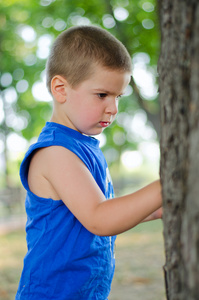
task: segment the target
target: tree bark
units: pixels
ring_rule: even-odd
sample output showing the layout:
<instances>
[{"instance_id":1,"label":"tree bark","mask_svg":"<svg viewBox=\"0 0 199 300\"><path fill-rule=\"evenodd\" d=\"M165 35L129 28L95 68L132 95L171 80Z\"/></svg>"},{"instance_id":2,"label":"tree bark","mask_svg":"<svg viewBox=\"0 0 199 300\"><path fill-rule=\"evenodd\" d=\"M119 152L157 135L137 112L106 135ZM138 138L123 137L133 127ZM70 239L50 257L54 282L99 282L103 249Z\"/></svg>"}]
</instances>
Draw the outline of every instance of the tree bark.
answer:
<instances>
[{"instance_id":1,"label":"tree bark","mask_svg":"<svg viewBox=\"0 0 199 300\"><path fill-rule=\"evenodd\" d=\"M167 289L167 299L172 300L194 300L199 299L199 182L198 178L199 172L199 0L159 0L162 42L161 45L161 52L158 66L160 91L161 121L162 130L161 135L161 160L160 173L162 184L164 213L163 217L166 260L165 268L165 277Z\"/></svg>"}]
</instances>

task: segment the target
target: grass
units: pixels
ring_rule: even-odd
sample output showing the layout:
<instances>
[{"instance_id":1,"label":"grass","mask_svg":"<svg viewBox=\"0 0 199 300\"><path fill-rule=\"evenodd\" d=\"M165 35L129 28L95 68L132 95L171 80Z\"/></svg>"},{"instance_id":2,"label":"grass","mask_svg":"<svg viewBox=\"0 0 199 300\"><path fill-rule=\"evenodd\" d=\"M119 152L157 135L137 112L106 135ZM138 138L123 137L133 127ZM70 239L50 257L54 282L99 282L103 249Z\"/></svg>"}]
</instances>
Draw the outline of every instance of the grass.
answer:
<instances>
[{"instance_id":1,"label":"grass","mask_svg":"<svg viewBox=\"0 0 199 300\"><path fill-rule=\"evenodd\" d=\"M25 254L26 250L26 246L25 233L22 231L15 232L0 236L0 300L14 300L15 296L22 267L23 263L23 258Z\"/></svg>"},{"instance_id":2,"label":"grass","mask_svg":"<svg viewBox=\"0 0 199 300\"><path fill-rule=\"evenodd\" d=\"M162 267L164 264L164 255L162 229L162 225L160 220L151 222L141 224L129 231L118 236L116 243L116 267L115 274L112 285L112 288L109 300L131 300L135 299L148 300L166 300L165 294L163 272Z\"/></svg>"},{"instance_id":3,"label":"grass","mask_svg":"<svg viewBox=\"0 0 199 300\"><path fill-rule=\"evenodd\" d=\"M155 221L142 224L131 230L118 236L116 242L116 269L109 300L131 300L135 299L154 300L165 300L164 285L162 267L164 263L164 257L162 231L161 221ZM26 244L24 231L18 231L0 236L0 300L14 300L23 263L23 258L26 252Z\"/></svg>"}]
</instances>

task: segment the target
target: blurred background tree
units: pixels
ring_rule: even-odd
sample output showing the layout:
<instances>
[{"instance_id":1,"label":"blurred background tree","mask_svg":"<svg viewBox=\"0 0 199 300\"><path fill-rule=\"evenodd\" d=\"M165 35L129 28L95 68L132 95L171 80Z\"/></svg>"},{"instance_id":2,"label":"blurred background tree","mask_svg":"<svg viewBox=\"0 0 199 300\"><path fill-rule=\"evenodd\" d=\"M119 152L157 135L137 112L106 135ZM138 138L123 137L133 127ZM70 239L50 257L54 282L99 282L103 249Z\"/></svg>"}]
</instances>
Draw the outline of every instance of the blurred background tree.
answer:
<instances>
[{"instance_id":1,"label":"blurred background tree","mask_svg":"<svg viewBox=\"0 0 199 300\"><path fill-rule=\"evenodd\" d=\"M132 57L133 69L133 77L124 97L120 102L118 117L114 124L100 135L101 146L116 180L120 174L133 169L141 165L143 161L151 161L149 169L153 169L153 161L157 160L159 150L157 139L159 132L159 112L157 84L157 73L156 68L160 47L158 16L155 0L137 0L133 1L123 0L44 0L36 1L14 0L1 0L0 5L0 187L6 187L14 186L19 183L18 173L19 165L28 146L38 135L41 129L51 116L52 100L45 87L45 64L53 41L60 32L74 25L98 25L109 31L124 43Z\"/></svg>"}]
</instances>

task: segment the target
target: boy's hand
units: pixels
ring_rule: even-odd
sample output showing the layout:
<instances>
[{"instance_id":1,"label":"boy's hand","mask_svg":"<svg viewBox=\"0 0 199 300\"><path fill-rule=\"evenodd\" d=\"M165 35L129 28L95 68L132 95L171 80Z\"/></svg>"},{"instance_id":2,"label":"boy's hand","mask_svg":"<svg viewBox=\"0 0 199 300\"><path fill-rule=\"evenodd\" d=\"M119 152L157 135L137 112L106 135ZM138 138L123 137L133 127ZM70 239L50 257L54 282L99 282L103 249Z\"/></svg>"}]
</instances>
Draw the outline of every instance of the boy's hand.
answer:
<instances>
[{"instance_id":1,"label":"boy's hand","mask_svg":"<svg viewBox=\"0 0 199 300\"><path fill-rule=\"evenodd\" d=\"M163 214L163 210L162 207L160 208L155 211L150 215L141 222L153 221L151 220L161 219Z\"/></svg>"}]
</instances>

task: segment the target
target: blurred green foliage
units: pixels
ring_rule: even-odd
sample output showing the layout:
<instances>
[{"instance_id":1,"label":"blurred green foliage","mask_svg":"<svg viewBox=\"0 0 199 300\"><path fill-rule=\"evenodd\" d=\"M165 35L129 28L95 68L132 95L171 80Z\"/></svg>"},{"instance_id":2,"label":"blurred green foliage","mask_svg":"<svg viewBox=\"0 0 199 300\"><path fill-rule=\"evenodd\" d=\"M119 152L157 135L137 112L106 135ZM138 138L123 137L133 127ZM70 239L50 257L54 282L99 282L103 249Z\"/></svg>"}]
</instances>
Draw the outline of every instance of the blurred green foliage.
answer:
<instances>
[{"instance_id":1,"label":"blurred green foliage","mask_svg":"<svg viewBox=\"0 0 199 300\"><path fill-rule=\"evenodd\" d=\"M109 31L124 43L132 57L133 62L144 65L145 70L151 73L156 83L157 77L156 68L160 45L158 15L155 0L137 0L133 1L127 0L43 0L37 1L15 0L1 0L0 5L0 129L0 146L1 160L6 160L5 175L10 174L10 161L14 161L9 152L8 139L11 133L22 136L29 141L34 137L38 136L39 132L51 115L52 103L48 101L38 101L33 95L33 88L36 82L43 82L46 59L50 46L58 34L65 29L74 25L91 24L101 26ZM143 94L141 88L136 82L136 77L131 82L132 88L128 95L121 100L119 108L120 112L116 122L104 132L106 140L103 149L110 164L114 164L125 150L136 150L141 136L131 129L131 120L140 111L147 117L146 126L153 126L157 133L159 126L157 93L150 98ZM143 85L148 84L143 77ZM37 92L42 94L42 90Z\"/></svg>"}]
</instances>

